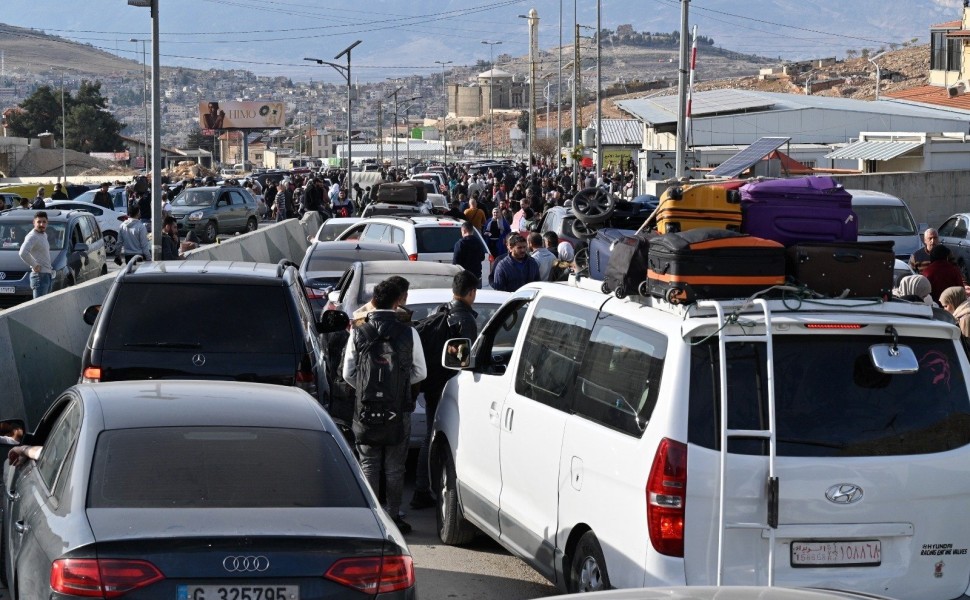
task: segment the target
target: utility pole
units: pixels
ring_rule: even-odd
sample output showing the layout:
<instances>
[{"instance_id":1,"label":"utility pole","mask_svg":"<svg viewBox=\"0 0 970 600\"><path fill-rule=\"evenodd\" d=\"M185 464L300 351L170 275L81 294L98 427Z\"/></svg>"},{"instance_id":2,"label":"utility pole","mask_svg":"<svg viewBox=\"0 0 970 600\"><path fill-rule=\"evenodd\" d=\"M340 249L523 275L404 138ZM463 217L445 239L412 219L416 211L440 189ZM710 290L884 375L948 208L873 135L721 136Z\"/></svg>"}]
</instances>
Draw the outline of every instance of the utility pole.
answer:
<instances>
[{"instance_id":1,"label":"utility pole","mask_svg":"<svg viewBox=\"0 0 970 600\"><path fill-rule=\"evenodd\" d=\"M433 61L437 64L440 64L442 68L442 84L444 96L444 104L442 120L443 125L442 129L443 133L443 160L444 166L447 170L447 125L448 103L448 96L445 75L445 66L450 64L454 61Z\"/></svg>"},{"instance_id":2,"label":"utility pole","mask_svg":"<svg viewBox=\"0 0 970 600\"><path fill-rule=\"evenodd\" d=\"M539 18L536 9L532 8L529 12L527 17L529 25L529 38L530 42L529 49L530 70L529 83L529 118L527 140L527 163L530 175L532 171L533 147L536 129L536 86L537 82L536 75L536 63L538 52L538 28Z\"/></svg>"},{"instance_id":3,"label":"utility pole","mask_svg":"<svg viewBox=\"0 0 970 600\"><path fill-rule=\"evenodd\" d=\"M128 41L135 43L135 51L137 54L137 43L140 41L142 45L143 63L143 103L145 114L145 134L144 136L145 144L143 156L145 162L144 167L147 171L149 167L148 156L147 154L149 145L148 138L150 130L149 125L149 111L147 95L148 80L146 53L146 40L140 40L136 38L132 38Z\"/></svg>"},{"instance_id":4,"label":"utility pole","mask_svg":"<svg viewBox=\"0 0 970 600\"><path fill-rule=\"evenodd\" d=\"M557 96L557 131L556 138L557 142L556 167L556 173L559 174L562 157L562 125L561 102L562 74L563 62L562 58L563 36L563 0L559 0L559 31L558 54L558 73Z\"/></svg>"},{"instance_id":5,"label":"utility pole","mask_svg":"<svg viewBox=\"0 0 970 600\"><path fill-rule=\"evenodd\" d=\"M596 177L597 185L601 184L602 180L602 172L603 160L601 140L602 136L601 100L602 96L601 87L602 87L601 66L601 0L597 0L596 53L596 68L597 78L596 101L596 150L597 154L596 161Z\"/></svg>"},{"instance_id":6,"label":"utility pole","mask_svg":"<svg viewBox=\"0 0 970 600\"><path fill-rule=\"evenodd\" d=\"M383 166L384 157L383 154L383 104L382 100L377 100L377 147L378 161L381 167Z\"/></svg>"},{"instance_id":7,"label":"utility pole","mask_svg":"<svg viewBox=\"0 0 970 600\"><path fill-rule=\"evenodd\" d=\"M679 179L685 176L686 158L686 142L688 135L686 128L687 95L688 87L689 41L687 32L689 25L689 0L681 0L682 13L681 17L680 40L679 85L679 96L677 122L676 173L676 178Z\"/></svg>"},{"instance_id":8,"label":"utility pole","mask_svg":"<svg viewBox=\"0 0 970 600\"><path fill-rule=\"evenodd\" d=\"M400 86L385 97L385 99L393 97L394 99L394 130L393 153L395 170L398 166L398 108L397 95L404 86Z\"/></svg>"},{"instance_id":9,"label":"utility pole","mask_svg":"<svg viewBox=\"0 0 970 600\"><path fill-rule=\"evenodd\" d=\"M575 155L578 144L577 133L578 126L577 105L578 98L577 91L580 84L579 76L580 72L580 65L579 37L580 26L578 20L578 15L577 6L578 0L574 0L574 45L573 49L574 53L573 64L574 73L573 78L572 101L571 128L571 135L572 151ZM579 162L574 157L572 165L572 177L574 189L578 190Z\"/></svg>"}]
</instances>

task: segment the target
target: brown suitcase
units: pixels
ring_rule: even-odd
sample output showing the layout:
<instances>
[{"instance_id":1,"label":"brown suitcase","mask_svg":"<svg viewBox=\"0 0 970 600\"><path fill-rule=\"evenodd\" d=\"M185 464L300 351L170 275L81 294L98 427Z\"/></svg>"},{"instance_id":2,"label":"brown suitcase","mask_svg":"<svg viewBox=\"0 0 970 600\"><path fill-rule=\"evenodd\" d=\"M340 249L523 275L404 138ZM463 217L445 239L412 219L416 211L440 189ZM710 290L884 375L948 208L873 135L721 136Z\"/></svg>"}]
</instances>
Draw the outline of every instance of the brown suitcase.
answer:
<instances>
[{"instance_id":1,"label":"brown suitcase","mask_svg":"<svg viewBox=\"0 0 970 600\"><path fill-rule=\"evenodd\" d=\"M885 298L892 293L895 258L892 241L882 242L821 242L796 244L787 249L787 273L796 283L824 296L835 297L862 297Z\"/></svg>"}]
</instances>

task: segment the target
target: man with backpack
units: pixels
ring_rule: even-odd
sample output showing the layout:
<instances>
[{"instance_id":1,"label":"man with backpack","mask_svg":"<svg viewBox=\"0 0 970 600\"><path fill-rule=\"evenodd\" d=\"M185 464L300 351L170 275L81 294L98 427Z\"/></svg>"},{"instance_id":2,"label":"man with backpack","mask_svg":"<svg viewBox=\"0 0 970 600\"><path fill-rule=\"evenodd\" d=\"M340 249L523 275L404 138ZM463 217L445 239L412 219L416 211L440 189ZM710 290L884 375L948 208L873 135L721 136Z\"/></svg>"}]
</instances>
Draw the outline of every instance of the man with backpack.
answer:
<instances>
[{"instance_id":1,"label":"man with backpack","mask_svg":"<svg viewBox=\"0 0 970 600\"><path fill-rule=\"evenodd\" d=\"M345 381L355 389L355 406L352 426L361 468L374 493L379 491L382 466L385 474L386 510L403 534L410 532L412 527L399 516L410 430L410 417L415 405L410 386L425 379L428 371L418 331L397 317L396 308L404 302L407 294L392 281L385 280L375 286L372 301L374 308L352 331L346 347L342 373Z\"/></svg>"},{"instance_id":2,"label":"man with backpack","mask_svg":"<svg viewBox=\"0 0 970 600\"><path fill-rule=\"evenodd\" d=\"M430 441L436 410L446 383L458 373L441 365L443 348L448 340L454 338L467 338L473 341L477 338L477 313L472 309L481 280L466 270L455 274L452 287L453 300L439 307L436 312L416 324L415 328L421 339L427 370L427 376L420 386L424 395L427 432L419 451L414 493L410 504L411 508L420 509L434 506L435 500L430 488L429 457Z\"/></svg>"}]
</instances>

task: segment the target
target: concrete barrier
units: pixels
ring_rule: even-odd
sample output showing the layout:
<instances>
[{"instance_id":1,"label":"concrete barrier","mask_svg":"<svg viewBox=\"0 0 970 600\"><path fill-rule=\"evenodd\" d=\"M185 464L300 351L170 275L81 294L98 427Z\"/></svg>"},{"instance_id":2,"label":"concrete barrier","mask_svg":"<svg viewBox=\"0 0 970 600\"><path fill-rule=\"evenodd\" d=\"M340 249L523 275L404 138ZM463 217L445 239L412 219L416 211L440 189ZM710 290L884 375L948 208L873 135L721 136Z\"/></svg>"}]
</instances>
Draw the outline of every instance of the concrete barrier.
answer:
<instances>
[{"instance_id":1,"label":"concrete barrier","mask_svg":"<svg viewBox=\"0 0 970 600\"><path fill-rule=\"evenodd\" d=\"M0 377L0 418L24 418L31 428L62 391L78 381L82 354L91 328L82 321L82 313L89 306L102 303L117 275L113 273L0 312ZM298 221L293 219L263 227L254 232L234 237L219 244L208 245L188 253L186 260L219 260L278 263L282 258L300 262L308 245L307 237L318 229L321 221L316 213ZM151 306L136 308L150 312Z\"/></svg>"}]
</instances>

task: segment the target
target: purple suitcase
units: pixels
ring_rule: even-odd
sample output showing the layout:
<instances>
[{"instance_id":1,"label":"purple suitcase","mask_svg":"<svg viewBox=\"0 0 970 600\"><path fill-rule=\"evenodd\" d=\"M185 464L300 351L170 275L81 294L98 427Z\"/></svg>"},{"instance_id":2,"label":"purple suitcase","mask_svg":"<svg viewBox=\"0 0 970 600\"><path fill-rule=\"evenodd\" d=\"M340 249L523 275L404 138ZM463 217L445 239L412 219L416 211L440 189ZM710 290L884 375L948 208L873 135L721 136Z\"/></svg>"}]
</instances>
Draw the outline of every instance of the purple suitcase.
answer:
<instances>
[{"instance_id":1,"label":"purple suitcase","mask_svg":"<svg viewBox=\"0 0 970 600\"><path fill-rule=\"evenodd\" d=\"M749 183L741 187L742 211L742 232L754 236L777 241L787 246L801 242L819 242L858 241L858 220L851 206L851 195L831 177L804 177L792 179L767 180Z\"/></svg>"}]
</instances>

